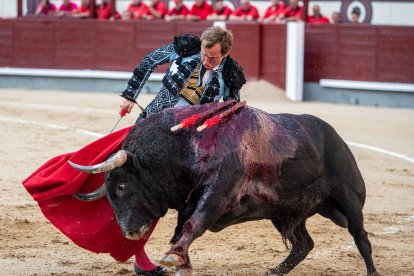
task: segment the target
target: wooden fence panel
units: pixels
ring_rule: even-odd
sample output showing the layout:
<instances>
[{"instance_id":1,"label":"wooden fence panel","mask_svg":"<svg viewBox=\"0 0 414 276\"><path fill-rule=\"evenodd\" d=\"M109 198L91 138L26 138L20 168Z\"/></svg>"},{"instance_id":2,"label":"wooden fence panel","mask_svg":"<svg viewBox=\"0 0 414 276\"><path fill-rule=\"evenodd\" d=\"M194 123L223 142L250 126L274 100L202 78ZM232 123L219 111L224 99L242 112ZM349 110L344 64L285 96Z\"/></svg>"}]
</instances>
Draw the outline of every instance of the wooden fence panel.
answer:
<instances>
[{"instance_id":1,"label":"wooden fence panel","mask_svg":"<svg viewBox=\"0 0 414 276\"><path fill-rule=\"evenodd\" d=\"M10 66L13 64L14 48L14 22L12 21L4 20L0 20L0 66Z\"/></svg>"},{"instance_id":2,"label":"wooden fence panel","mask_svg":"<svg viewBox=\"0 0 414 276\"><path fill-rule=\"evenodd\" d=\"M59 20L55 22L56 26L56 37L55 35L56 50L55 54L56 68L71 69L97 69L96 47L98 46L96 42L96 24L102 23L91 19L85 19L83 20Z\"/></svg>"},{"instance_id":3,"label":"wooden fence panel","mask_svg":"<svg viewBox=\"0 0 414 276\"><path fill-rule=\"evenodd\" d=\"M14 61L12 66L17 67L44 68L54 68L54 54L55 46L54 42L55 36L55 25L53 21L27 20L16 20L14 23L13 33L14 31L14 44L13 42L14 50Z\"/></svg>"},{"instance_id":4,"label":"wooden fence panel","mask_svg":"<svg viewBox=\"0 0 414 276\"><path fill-rule=\"evenodd\" d=\"M278 86L283 89L285 89L286 75L286 36L287 30L286 25L276 24L262 24L261 47L261 60L260 64L261 70L260 76L265 80L273 84Z\"/></svg>"}]
</instances>

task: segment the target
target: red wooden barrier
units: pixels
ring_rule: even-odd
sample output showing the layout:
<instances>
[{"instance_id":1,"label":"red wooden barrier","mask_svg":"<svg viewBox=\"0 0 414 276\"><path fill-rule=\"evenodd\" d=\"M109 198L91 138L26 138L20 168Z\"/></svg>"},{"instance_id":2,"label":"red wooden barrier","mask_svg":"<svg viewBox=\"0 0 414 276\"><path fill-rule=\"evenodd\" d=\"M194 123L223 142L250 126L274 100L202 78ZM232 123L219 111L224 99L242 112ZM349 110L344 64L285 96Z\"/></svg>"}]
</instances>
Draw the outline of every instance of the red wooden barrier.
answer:
<instances>
[{"instance_id":1,"label":"red wooden barrier","mask_svg":"<svg viewBox=\"0 0 414 276\"><path fill-rule=\"evenodd\" d=\"M238 61L242 66L247 77L251 79L260 79L260 25L256 23L252 22L227 22L227 28L233 32L234 40L233 44L233 48L230 55Z\"/></svg>"},{"instance_id":2,"label":"red wooden barrier","mask_svg":"<svg viewBox=\"0 0 414 276\"><path fill-rule=\"evenodd\" d=\"M134 21L129 22L119 21L98 21L90 19L77 20L49 18L25 17L24 18L0 20L0 66L40 68L85 69L132 71L140 59L150 51L162 45L172 42L174 35L185 33L200 35L203 30L212 25L212 21L194 22ZM414 27L351 25L307 25L305 32L305 82L318 82L321 78L386 82L414 83ZM248 79L262 78L283 88L285 87L286 48L286 25L263 24L244 22L227 22L228 28L233 31L235 40L231 55L243 66ZM159 72L165 71L165 66L158 69Z\"/></svg>"},{"instance_id":3,"label":"red wooden barrier","mask_svg":"<svg viewBox=\"0 0 414 276\"><path fill-rule=\"evenodd\" d=\"M261 49L261 58L260 62L261 66L261 78L273 84L285 89L286 69L286 38L287 30L286 25L276 24L262 24Z\"/></svg>"},{"instance_id":4,"label":"red wooden barrier","mask_svg":"<svg viewBox=\"0 0 414 276\"><path fill-rule=\"evenodd\" d=\"M360 26L346 25L313 25L307 24L305 32L305 81L310 82L318 82L323 78L334 79L368 81L389 82L414 83L414 27L379 26L359 25Z\"/></svg>"}]
</instances>

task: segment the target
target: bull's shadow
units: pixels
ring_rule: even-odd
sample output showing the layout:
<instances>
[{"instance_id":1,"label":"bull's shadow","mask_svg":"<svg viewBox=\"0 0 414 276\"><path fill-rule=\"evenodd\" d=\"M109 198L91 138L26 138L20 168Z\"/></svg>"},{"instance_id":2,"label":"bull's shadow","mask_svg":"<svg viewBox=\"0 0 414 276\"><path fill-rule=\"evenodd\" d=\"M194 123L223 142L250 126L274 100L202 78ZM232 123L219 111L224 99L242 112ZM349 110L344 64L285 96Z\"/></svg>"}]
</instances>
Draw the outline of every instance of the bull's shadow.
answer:
<instances>
[{"instance_id":1,"label":"bull's shadow","mask_svg":"<svg viewBox=\"0 0 414 276\"><path fill-rule=\"evenodd\" d=\"M270 219L283 238L291 243L291 251L287 258L275 268L265 274L283 275L288 273L307 256L315 245L306 228L306 220L317 213L332 220L336 224L349 230L365 262L368 275L378 275L372 260L371 245L363 226L362 210L366 194L364 181L351 152L346 144L329 124L311 115L269 114L254 108L224 103L214 103L205 105L166 109L138 123L128 135L118 153L103 163L93 166L72 165L81 170L94 173L106 171L105 187L87 196L87 198L98 198L106 193L125 237L138 240L148 232L153 222L164 216L169 208L178 210L178 220L174 235L171 240L172 246L160 263L166 266L176 266L177 275L191 275L192 270L188 250L192 242L207 230L216 232L234 224L253 220ZM204 124L209 127L200 132L195 129L204 120L218 114L225 115L216 117Z\"/></svg>"}]
</instances>

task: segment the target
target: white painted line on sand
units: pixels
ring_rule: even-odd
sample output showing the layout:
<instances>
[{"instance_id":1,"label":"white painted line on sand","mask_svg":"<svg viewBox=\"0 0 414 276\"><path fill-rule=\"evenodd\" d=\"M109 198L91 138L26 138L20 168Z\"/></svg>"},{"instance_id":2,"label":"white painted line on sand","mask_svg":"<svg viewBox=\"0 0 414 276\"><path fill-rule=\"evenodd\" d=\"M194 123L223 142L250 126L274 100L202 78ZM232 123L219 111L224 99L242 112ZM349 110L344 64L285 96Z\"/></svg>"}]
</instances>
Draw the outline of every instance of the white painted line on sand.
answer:
<instances>
[{"instance_id":1,"label":"white painted line on sand","mask_svg":"<svg viewBox=\"0 0 414 276\"><path fill-rule=\"evenodd\" d=\"M118 114L118 110L107 110L95 108L88 108L72 106L48 105L50 104L35 104L18 102L10 101L0 101L0 105L7 106L13 106L25 108L44 109L52 110L67 111L73 111L77 113L81 112L84 113L96 113L113 114L117 115Z\"/></svg>"},{"instance_id":2,"label":"white painted line on sand","mask_svg":"<svg viewBox=\"0 0 414 276\"><path fill-rule=\"evenodd\" d=\"M0 121L7 122L22 124L29 125L34 125L49 128L63 130L68 130L73 131L86 135L100 138L104 136L104 134L96 132L81 129L70 127L53 124L45 123L43 123L32 121L20 119L9 117L0 116Z\"/></svg>"},{"instance_id":3,"label":"white painted line on sand","mask_svg":"<svg viewBox=\"0 0 414 276\"><path fill-rule=\"evenodd\" d=\"M349 141L345 141L348 145L364 149L380 153L386 155L398 158L408 162L414 164L414 158L398 153L381 148L363 144Z\"/></svg>"}]
</instances>

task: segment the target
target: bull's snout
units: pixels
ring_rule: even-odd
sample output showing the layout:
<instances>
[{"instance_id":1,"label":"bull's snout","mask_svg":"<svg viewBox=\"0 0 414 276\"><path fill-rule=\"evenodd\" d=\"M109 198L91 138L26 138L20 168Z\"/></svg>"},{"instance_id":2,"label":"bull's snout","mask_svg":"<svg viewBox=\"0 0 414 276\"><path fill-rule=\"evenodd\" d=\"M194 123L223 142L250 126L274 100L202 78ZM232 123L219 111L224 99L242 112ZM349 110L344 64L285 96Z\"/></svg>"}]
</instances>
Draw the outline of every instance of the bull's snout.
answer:
<instances>
[{"instance_id":1,"label":"bull's snout","mask_svg":"<svg viewBox=\"0 0 414 276\"><path fill-rule=\"evenodd\" d=\"M144 225L137 231L125 231L124 234L125 238L132 240L137 240L142 238L146 236L149 230L149 227L145 225Z\"/></svg>"}]
</instances>

